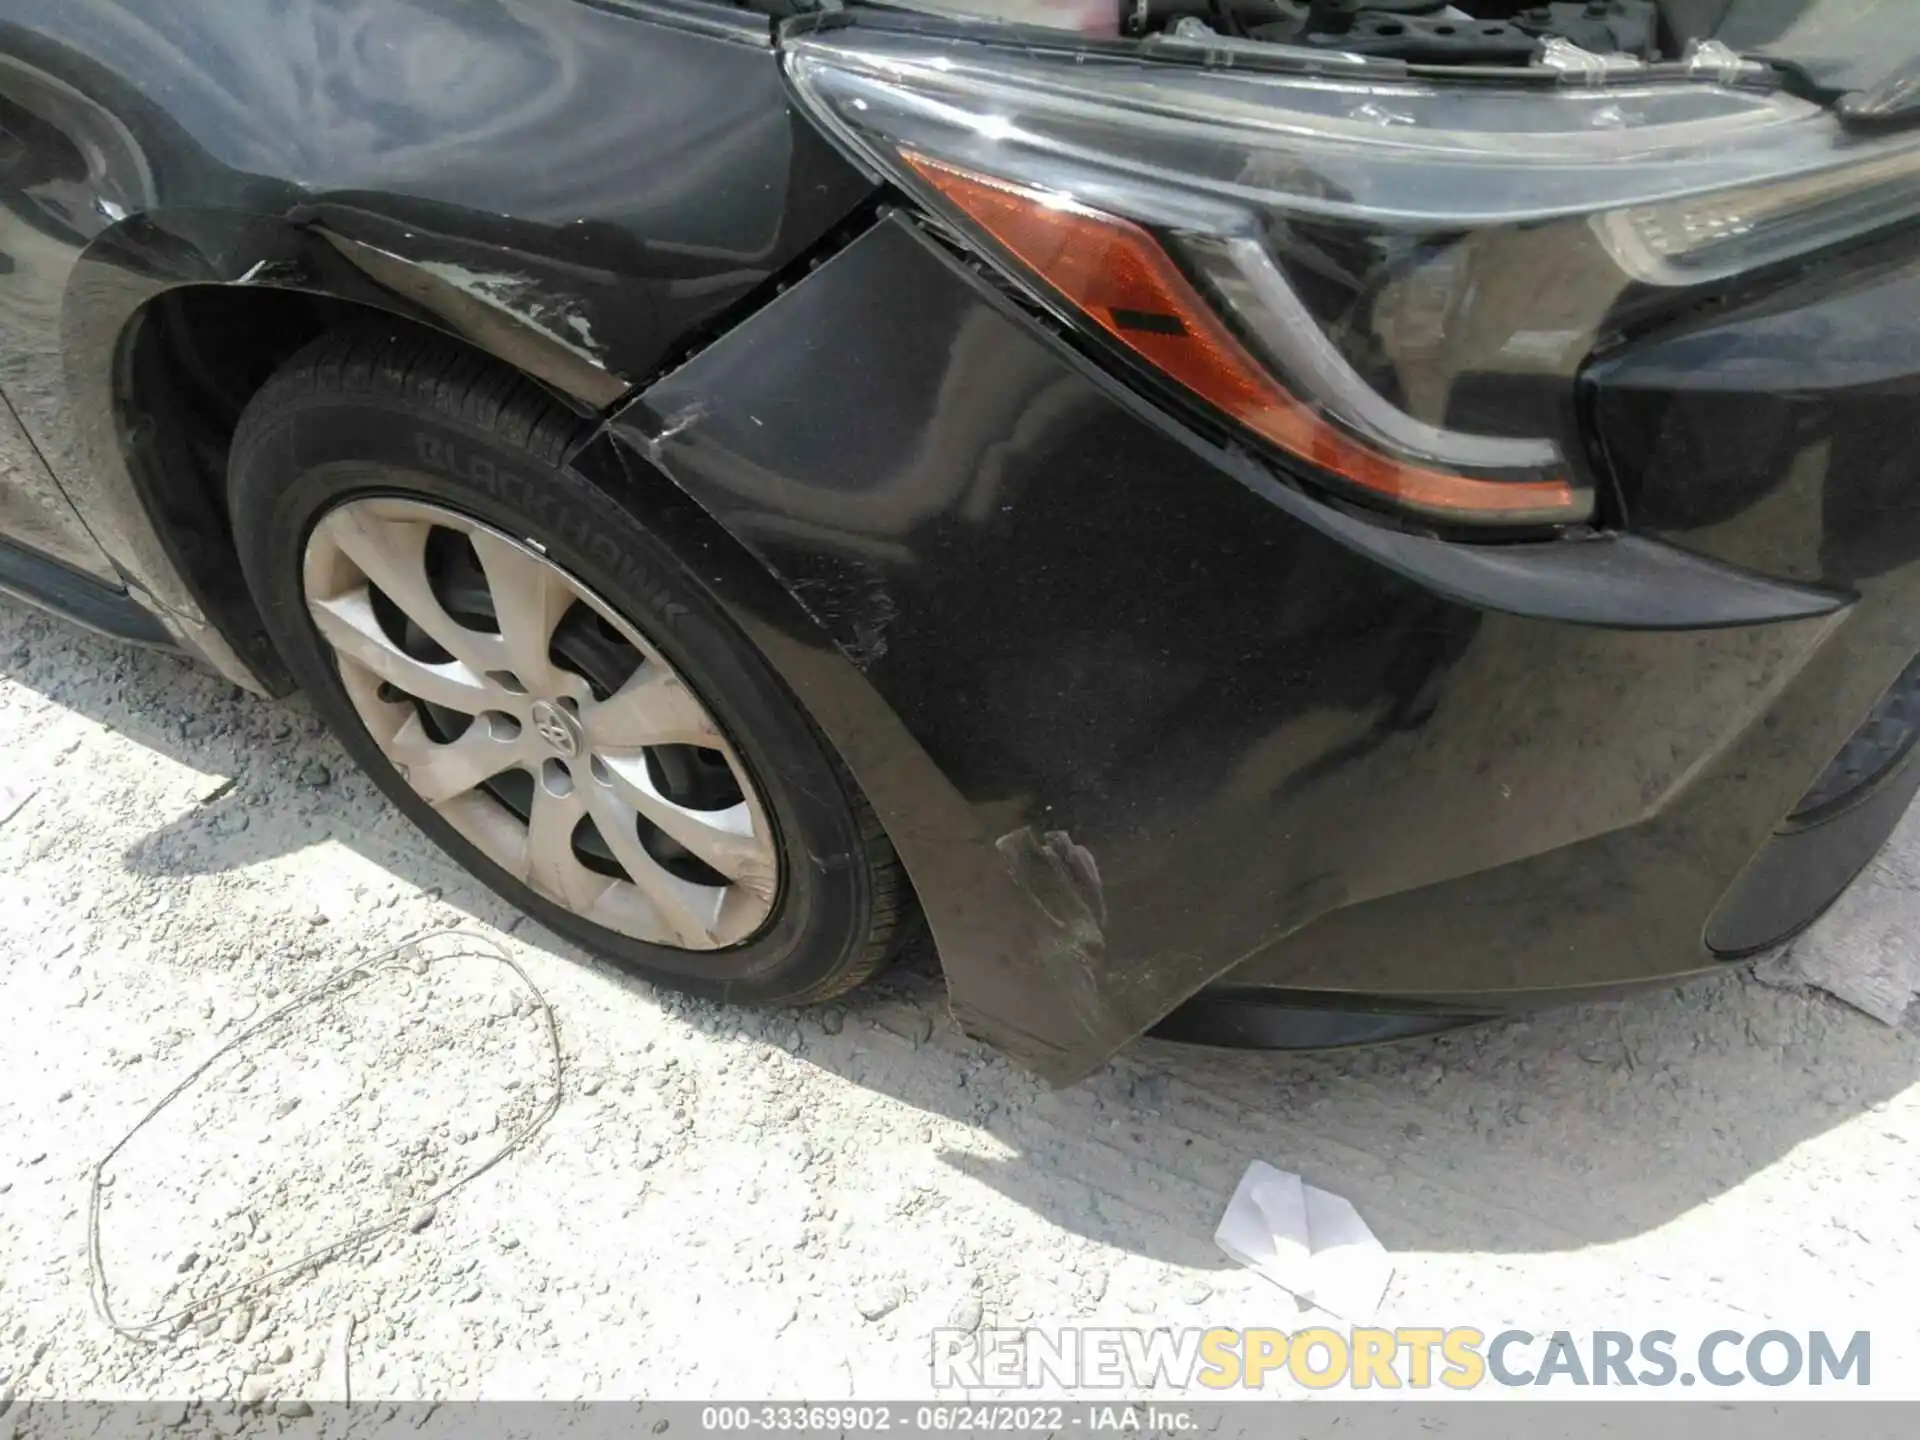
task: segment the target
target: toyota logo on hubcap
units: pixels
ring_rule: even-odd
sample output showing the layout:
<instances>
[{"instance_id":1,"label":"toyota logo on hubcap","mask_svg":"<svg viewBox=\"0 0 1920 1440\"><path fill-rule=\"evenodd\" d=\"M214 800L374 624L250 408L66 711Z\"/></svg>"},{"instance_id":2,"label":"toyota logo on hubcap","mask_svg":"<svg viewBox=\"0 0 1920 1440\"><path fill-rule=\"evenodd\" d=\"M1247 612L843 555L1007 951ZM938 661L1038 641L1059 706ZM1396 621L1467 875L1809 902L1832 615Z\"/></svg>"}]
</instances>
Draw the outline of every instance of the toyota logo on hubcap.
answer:
<instances>
[{"instance_id":1,"label":"toyota logo on hubcap","mask_svg":"<svg viewBox=\"0 0 1920 1440\"><path fill-rule=\"evenodd\" d=\"M551 748L563 756L572 757L578 753L579 747L576 722L556 705L544 700L535 702L531 708L531 721L534 729Z\"/></svg>"}]
</instances>

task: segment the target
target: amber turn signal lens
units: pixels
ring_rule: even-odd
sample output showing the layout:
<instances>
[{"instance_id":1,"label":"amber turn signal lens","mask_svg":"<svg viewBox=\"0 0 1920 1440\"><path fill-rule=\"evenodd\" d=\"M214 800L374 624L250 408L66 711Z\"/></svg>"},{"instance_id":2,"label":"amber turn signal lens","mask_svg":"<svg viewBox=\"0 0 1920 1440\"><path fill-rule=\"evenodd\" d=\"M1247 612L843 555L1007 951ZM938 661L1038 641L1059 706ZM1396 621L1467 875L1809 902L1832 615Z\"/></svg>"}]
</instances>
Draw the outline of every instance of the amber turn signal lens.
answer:
<instances>
[{"instance_id":1,"label":"amber turn signal lens","mask_svg":"<svg viewBox=\"0 0 1920 1440\"><path fill-rule=\"evenodd\" d=\"M1150 233L1136 224L1043 192L1001 182L909 153L904 156L913 169L1031 271L1113 338L1157 370L1290 455L1404 506L1467 519L1537 520L1574 518L1585 509L1567 479L1492 480L1427 468L1373 449L1326 420L1287 391L1229 331Z\"/></svg>"}]
</instances>

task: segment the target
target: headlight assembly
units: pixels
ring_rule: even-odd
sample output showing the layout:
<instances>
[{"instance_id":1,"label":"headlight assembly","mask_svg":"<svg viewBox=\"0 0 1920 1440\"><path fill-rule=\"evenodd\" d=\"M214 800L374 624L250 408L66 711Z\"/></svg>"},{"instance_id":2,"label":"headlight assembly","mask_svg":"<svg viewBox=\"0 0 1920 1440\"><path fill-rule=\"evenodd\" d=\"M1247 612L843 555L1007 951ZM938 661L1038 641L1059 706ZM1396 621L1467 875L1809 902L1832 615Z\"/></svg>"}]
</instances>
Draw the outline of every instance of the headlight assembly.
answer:
<instances>
[{"instance_id":1,"label":"headlight assembly","mask_svg":"<svg viewBox=\"0 0 1920 1440\"><path fill-rule=\"evenodd\" d=\"M1920 210L1920 139L1849 137L1820 107L1776 91L1670 77L1419 79L1352 66L1315 74L1249 63L1208 64L1064 43L949 38L852 25L788 43L786 67L799 98L849 148L961 233L1046 306L1324 484L1444 522L1548 525L1589 519L1593 496L1578 464L1572 381L1594 346L1638 296L1713 284L1912 217Z\"/></svg>"}]
</instances>

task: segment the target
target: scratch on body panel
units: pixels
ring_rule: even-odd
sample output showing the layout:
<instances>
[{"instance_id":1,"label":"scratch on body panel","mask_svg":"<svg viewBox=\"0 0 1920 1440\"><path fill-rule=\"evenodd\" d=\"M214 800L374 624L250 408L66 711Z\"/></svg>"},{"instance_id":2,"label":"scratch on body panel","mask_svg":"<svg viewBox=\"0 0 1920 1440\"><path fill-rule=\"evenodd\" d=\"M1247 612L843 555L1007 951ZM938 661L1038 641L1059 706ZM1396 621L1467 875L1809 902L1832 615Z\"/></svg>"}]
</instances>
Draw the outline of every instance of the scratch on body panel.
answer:
<instances>
[{"instance_id":1,"label":"scratch on body panel","mask_svg":"<svg viewBox=\"0 0 1920 1440\"><path fill-rule=\"evenodd\" d=\"M483 271L445 261L415 259L348 237L324 225L314 226L329 245L379 285L426 309L461 335L561 391L599 410L613 405L628 391L627 379L612 371L594 344L590 325L577 300L544 287L535 277L514 273Z\"/></svg>"},{"instance_id":2,"label":"scratch on body panel","mask_svg":"<svg viewBox=\"0 0 1920 1440\"><path fill-rule=\"evenodd\" d=\"M604 366L604 359L593 346L590 325L585 317L548 293L531 277L509 273L480 271L448 262L420 261L419 268L480 301L506 311L536 328L583 360Z\"/></svg>"},{"instance_id":3,"label":"scratch on body panel","mask_svg":"<svg viewBox=\"0 0 1920 1440\"><path fill-rule=\"evenodd\" d=\"M664 466L664 458L667 445L677 437L687 432L705 418L707 413L705 405L695 401L662 418L657 433L640 435L648 460L656 466Z\"/></svg>"},{"instance_id":4,"label":"scratch on body panel","mask_svg":"<svg viewBox=\"0 0 1920 1440\"><path fill-rule=\"evenodd\" d=\"M1075 843L1068 831L1040 831L1029 825L1000 837L995 844L1017 886L1031 898L1054 928L1054 943L1043 946L1038 957L1067 1000L1071 1013L1090 1034L1098 1031L1104 1009L1096 967L1106 950L1107 906L1096 860L1089 848Z\"/></svg>"}]
</instances>

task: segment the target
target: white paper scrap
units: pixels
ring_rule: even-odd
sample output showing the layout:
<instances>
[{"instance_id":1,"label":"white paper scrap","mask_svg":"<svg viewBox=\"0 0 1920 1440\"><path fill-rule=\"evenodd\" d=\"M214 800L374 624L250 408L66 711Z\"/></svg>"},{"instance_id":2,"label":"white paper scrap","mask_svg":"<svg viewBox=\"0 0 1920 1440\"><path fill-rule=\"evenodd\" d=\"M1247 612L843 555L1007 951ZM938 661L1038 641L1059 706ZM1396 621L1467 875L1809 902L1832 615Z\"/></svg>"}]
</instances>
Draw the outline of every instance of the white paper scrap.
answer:
<instances>
[{"instance_id":1,"label":"white paper scrap","mask_svg":"<svg viewBox=\"0 0 1920 1440\"><path fill-rule=\"evenodd\" d=\"M1312 1305L1352 1323L1372 1321L1393 1273L1392 1259L1348 1200L1305 1184L1299 1176L1256 1160L1249 1165L1223 1215L1215 1235L1216 1243L1228 1256Z\"/></svg>"}]
</instances>

